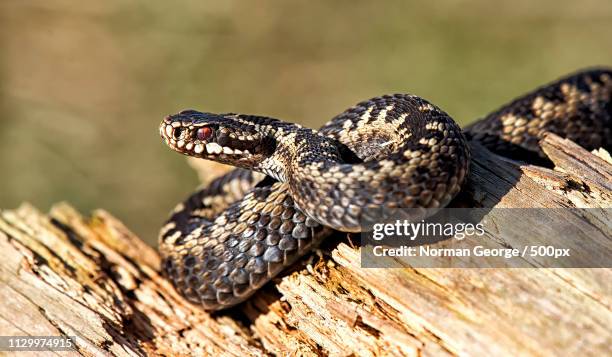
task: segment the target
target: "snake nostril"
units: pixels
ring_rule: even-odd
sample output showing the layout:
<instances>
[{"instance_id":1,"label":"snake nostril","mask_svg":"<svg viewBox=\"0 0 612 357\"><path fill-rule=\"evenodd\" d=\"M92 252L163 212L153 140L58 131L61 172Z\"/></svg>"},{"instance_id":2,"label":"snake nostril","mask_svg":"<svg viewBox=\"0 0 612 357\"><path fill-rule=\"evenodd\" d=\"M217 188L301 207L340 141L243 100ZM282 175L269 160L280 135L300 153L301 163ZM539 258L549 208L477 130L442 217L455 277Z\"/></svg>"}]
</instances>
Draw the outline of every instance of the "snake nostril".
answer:
<instances>
[{"instance_id":1,"label":"snake nostril","mask_svg":"<svg viewBox=\"0 0 612 357\"><path fill-rule=\"evenodd\" d=\"M176 128L173 130L172 137L177 140L180 138L184 130L185 129L178 127L180 128Z\"/></svg>"}]
</instances>

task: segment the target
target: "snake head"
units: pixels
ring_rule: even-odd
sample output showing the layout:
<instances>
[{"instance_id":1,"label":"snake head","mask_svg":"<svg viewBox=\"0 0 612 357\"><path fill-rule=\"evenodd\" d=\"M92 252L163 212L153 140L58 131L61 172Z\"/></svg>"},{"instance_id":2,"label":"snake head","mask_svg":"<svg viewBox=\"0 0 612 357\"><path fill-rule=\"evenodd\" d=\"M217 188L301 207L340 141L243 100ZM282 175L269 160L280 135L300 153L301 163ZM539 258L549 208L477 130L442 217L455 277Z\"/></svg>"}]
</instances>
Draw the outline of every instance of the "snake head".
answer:
<instances>
[{"instance_id":1,"label":"snake head","mask_svg":"<svg viewBox=\"0 0 612 357\"><path fill-rule=\"evenodd\" d=\"M217 114L200 112L193 110L184 110L176 114L165 117L159 128L161 137L170 148L185 155L216 161L244 168L251 168L261 161L270 150L270 140L263 129L265 125L261 121L265 119L269 121L275 119L231 114Z\"/></svg>"}]
</instances>

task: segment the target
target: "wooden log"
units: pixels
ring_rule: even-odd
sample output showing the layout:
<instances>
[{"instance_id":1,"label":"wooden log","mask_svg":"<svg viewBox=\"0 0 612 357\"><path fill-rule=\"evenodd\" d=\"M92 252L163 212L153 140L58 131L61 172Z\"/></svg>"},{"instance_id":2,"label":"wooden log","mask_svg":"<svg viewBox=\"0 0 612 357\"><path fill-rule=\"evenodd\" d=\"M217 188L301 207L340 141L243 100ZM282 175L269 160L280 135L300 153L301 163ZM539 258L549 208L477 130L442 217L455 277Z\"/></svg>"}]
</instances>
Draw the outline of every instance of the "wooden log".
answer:
<instances>
[{"instance_id":1,"label":"wooden log","mask_svg":"<svg viewBox=\"0 0 612 357\"><path fill-rule=\"evenodd\" d=\"M85 219L67 204L58 204L46 216L27 204L13 211L3 211L0 220L0 250L4 257L0 262L0 302L0 335L54 335L77 336L78 353L85 355L112 355L127 356L140 355L211 354L228 353L240 356L261 353L261 347L249 332L229 317L214 318L184 301L158 273L159 258L156 252L131 233L117 220L104 211L95 211L90 219Z\"/></svg>"},{"instance_id":2,"label":"wooden log","mask_svg":"<svg viewBox=\"0 0 612 357\"><path fill-rule=\"evenodd\" d=\"M110 214L99 209L85 218L64 202L43 214L27 203L17 209L0 211L0 335L77 335L77 349L67 355L251 355L284 354L345 356L410 355L607 355L612 344L612 273L610 269L474 269L417 268L401 263L398 269L361 268L357 235L336 235L323 244L321 259L315 255L305 258L242 305L221 313L209 314L183 300L159 274L159 255ZM550 134L542 140L542 147L556 167L552 169L521 164L497 156L474 144L470 180L453 205L463 207L546 207L553 208L594 207L593 215L584 218L566 217L585 227L596 227L610 218L606 209L612 206L612 165L606 152L590 153L570 142ZM517 230L537 229L529 219L516 223ZM603 234L603 246L610 246L610 237ZM492 211L491 219L508 220Z\"/></svg>"}]
</instances>

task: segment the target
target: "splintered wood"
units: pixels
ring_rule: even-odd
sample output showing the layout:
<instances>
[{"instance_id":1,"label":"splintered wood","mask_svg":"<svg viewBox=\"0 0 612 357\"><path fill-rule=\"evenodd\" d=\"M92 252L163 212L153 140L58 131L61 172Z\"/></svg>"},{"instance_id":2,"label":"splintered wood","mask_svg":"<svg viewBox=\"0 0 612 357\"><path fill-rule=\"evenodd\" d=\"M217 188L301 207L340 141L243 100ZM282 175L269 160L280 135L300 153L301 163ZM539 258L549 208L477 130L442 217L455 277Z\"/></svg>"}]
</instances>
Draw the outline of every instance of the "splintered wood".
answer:
<instances>
[{"instance_id":1,"label":"splintered wood","mask_svg":"<svg viewBox=\"0 0 612 357\"><path fill-rule=\"evenodd\" d=\"M360 254L349 236L339 235L323 248L322 257L306 257L294 268L275 279L246 303L224 312L209 314L183 300L160 275L158 255L109 213L99 210L84 218L67 204L61 203L45 214L26 204L17 209L0 211L0 335L54 335L77 336L76 351L47 354L98 356L171 355L331 355L335 356L506 355L577 355L596 356L609 355L612 342L612 274L610 269L450 269L434 268L365 269L360 266ZM541 143L544 151L555 165L554 169L520 164L494 155L477 145L473 146L473 160L469 182L453 204L462 207L587 207L602 208L600 215L607 215L612 204L612 165L607 151L589 153L567 140L549 134ZM515 226L527 234L535 227L519 223Z\"/></svg>"}]
</instances>

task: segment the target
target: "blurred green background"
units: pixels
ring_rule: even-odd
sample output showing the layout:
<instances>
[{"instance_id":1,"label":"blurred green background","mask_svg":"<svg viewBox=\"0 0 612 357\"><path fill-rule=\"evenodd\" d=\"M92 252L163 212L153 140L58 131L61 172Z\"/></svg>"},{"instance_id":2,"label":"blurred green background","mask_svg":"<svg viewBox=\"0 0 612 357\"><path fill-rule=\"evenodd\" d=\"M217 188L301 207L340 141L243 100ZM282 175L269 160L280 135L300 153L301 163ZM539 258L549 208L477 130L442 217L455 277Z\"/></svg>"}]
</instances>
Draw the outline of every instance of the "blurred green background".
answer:
<instances>
[{"instance_id":1,"label":"blurred green background","mask_svg":"<svg viewBox=\"0 0 612 357\"><path fill-rule=\"evenodd\" d=\"M373 96L393 92L413 92L436 103L464 125L521 93L583 66L612 64L612 1L442 1L420 2L396 1L151 1L119 0L101 2L4 0L0 1L0 208L12 208L27 200L45 211L54 202L66 200L85 213L94 208L107 208L151 244L156 244L157 231L171 208L194 189L198 179L182 157L163 146L156 127L164 115L186 108L223 112L230 111L274 116L316 127L354 103Z\"/></svg>"}]
</instances>

